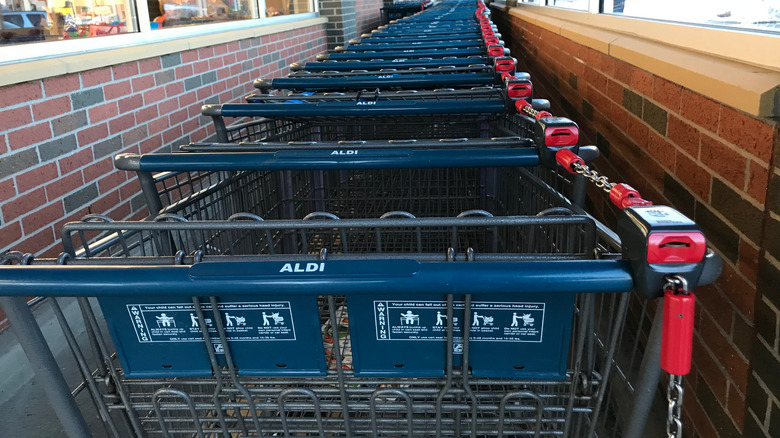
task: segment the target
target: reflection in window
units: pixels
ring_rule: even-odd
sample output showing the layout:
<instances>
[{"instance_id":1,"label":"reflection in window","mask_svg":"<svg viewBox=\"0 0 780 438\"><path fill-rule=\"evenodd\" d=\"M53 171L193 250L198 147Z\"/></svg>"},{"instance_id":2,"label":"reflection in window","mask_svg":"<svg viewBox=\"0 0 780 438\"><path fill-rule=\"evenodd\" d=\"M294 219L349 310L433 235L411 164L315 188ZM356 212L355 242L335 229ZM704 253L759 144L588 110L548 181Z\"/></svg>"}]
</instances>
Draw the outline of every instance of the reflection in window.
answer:
<instances>
[{"instance_id":1,"label":"reflection in window","mask_svg":"<svg viewBox=\"0 0 780 438\"><path fill-rule=\"evenodd\" d=\"M155 29L186 25L240 20L258 17L256 4L255 0L147 0L152 28Z\"/></svg>"},{"instance_id":2,"label":"reflection in window","mask_svg":"<svg viewBox=\"0 0 780 438\"><path fill-rule=\"evenodd\" d=\"M266 12L267 17L313 12L312 2L309 0L265 0Z\"/></svg>"},{"instance_id":3,"label":"reflection in window","mask_svg":"<svg viewBox=\"0 0 780 438\"><path fill-rule=\"evenodd\" d=\"M780 31L780 0L628 0L604 0L604 11L608 13L622 14L626 16L713 25L735 26L741 28L758 29Z\"/></svg>"},{"instance_id":4,"label":"reflection in window","mask_svg":"<svg viewBox=\"0 0 780 438\"><path fill-rule=\"evenodd\" d=\"M131 0L0 0L0 14L3 18L0 22L0 44L14 44L31 42L81 38L124 33L137 31L131 5Z\"/></svg>"}]
</instances>

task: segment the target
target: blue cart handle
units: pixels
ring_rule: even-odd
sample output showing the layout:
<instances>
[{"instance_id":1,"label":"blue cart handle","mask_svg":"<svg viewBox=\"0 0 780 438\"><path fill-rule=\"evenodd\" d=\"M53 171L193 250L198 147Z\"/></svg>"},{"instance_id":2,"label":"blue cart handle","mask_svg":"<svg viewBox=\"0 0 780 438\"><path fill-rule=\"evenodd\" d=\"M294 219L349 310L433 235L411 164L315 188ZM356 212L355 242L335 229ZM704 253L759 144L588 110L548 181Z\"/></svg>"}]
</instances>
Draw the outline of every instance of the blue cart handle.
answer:
<instances>
[{"instance_id":1,"label":"blue cart handle","mask_svg":"<svg viewBox=\"0 0 780 438\"><path fill-rule=\"evenodd\" d=\"M610 260L503 262L420 262L413 260L388 259L384 260L346 260L299 262L204 262L189 266L43 266L0 266L0 294L7 296L114 296L155 297L163 292L168 296L250 295L254 296L364 294L405 293L434 294L478 294L483 293L520 295L543 293L622 293L631 291L632 279L627 261Z\"/></svg>"},{"instance_id":2,"label":"blue cart handle","mask_svg":"<svg viewBox=\"0 0 780 438\"><path fill-rule=\"evenodd\" d=\"M206 105L202 108L202 114L207 116L240 117L304 117L327 116L401 116L447 114L502 114L505 110L505 104L503 100L493 99L492 100L450 101L413 101L391 100L338 102L326 101L313 103L301 102L277 103L261 103Z\"/></svg>"},{"instance_id":3,"label":"blue cart handle","mask_svg":"<svg viewBox=\"0 0 780 438\"><path fill-rule=\"evenodd\" d=\"M411 168L491 167L530 167L539 165L538 152L536 148L509 148L433 149L417 150L409 148L389 149L367 149L351 148L346 144L343 148L316 150L287 150L270 152L190 153L153 154L140 155L128 154L117 155L114 160L115 167L121 170L151 172L178 171L300 170L325 170Z\"/></svg>"}]
</instances>

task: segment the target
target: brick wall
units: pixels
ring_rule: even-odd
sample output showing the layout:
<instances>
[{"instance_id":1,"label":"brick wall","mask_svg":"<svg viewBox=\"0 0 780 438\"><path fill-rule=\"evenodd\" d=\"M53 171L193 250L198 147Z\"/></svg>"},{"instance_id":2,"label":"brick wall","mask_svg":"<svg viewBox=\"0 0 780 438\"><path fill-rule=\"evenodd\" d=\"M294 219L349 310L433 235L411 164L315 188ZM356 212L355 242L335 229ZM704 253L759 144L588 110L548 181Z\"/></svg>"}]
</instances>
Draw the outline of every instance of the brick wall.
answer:
<instances>
[{"instance_id":1,"label":"brick wall","mask_svg":"<svg viewBox=\"0 0 780 438\"><path fill-rule=\"evenodd\" d=\"M780 200L780 169L774 155L780 152L780 135L776 121L756 118L624 62L495 9L494 18L522 69L531 72L536 97L550 98L554 114L567 115L580 125L585 143L597 144L603 153L595 167L614 181L623 181L638 189L644 198L674 206L695 220L703 229L711 244L724 259L724 272L716 284L698 289L693 368L685 383L684 413L686 436L703 438L744 436L752 438L780 436L780 362L778 353L780 310ZM603 194L593 190L589 199L592 209L613 225L616 213Z\"/></svg>"},{"instance_id":2,"label":"brick wall","mask_svg":"<svg viewBox=\"0 0 780 438\"><path fill-rule=\"evenodd\" d=\"M320 0L320 14L329 19L326 25L327 33L327 46L328 50L332 50L337 46L342 46L347 44L349 40L359 36L356 26L357 19L356 12L356 0Z\"/></svg>"},{"instance_id":3,"label":"brick wall","mask_svg":"<svg viewBox=\"0 0 780 438\"><path fill-rule=\"evenodd\" d=\"M286 75L289 63L312 58L326 49L326 37L323 24L310 27L178 53L0 88L0 196L0 250L10 249L50 256L60 252L57 236L63 223L79 219L88 214L105 214L116 220L145 217L144 200L139 196L140 187L133 173L113 170L112 157L119 153L146 153L192 141L204 140L214 132L210 119L199 116L202 103L239 101L252 90L252 80L259 78ZM5 318L0 311L0 327Z\"/></svg>"},{"instance_id":4,"label":"brick wall","mask_svg":"<svg viewBox=\"0 0 780 438\"><path fill-rule=\"evenodd\" d=\"M358 38L361 34L369 32L382 24L381 19L381 9L384 5L382 0L355 0L356 22L356 29Z\"/></svg>"}]
</instances>

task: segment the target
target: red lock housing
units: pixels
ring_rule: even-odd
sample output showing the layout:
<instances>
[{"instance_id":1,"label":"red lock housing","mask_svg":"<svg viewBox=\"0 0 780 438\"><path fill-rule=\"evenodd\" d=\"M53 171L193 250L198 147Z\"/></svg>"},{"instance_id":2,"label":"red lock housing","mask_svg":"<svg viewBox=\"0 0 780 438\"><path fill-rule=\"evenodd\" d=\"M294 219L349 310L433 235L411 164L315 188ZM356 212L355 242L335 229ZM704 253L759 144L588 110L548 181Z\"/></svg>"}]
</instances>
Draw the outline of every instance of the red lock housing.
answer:
<instances>
[{"instance_id":1,"label":"red lock housing","mask_svg":"<svg viewBox=\"0 0 780 438\"><path fill-rule=\"evenodd\" d=\"M648 240L647 263L698 263L703 260L706 252L706 240L704 235L699 232L653 232L648 235Z\"/></svg>"},{"instance_id":2,"label":"red lock housing","mask_svg":"<svg viewBox=\"0 0 780 438\"><path fill-rule=\"evenodd\" d=\"M500 45L491 45L487 47L488 56L491 57L503 57L504 53L504 47ZM499 71L509 71L507 70L496 70Z\"/></svg>"},{"instance_id":3,"label":"red lock housing","mask_svg":"<svg viewBox=\"0 0 780 438\"><path fill-rule=\"evenodd\" d=\"M494 64L494 68L497 73L508 72L515 72L515 62L514 58L508 57L502 57L496 57ZM502 53L503 55L503 46L497 46L497 47L501 47ZM496 47L496 46L491 46L491 47Z\"/></svg>"},{"instance_id":4,"label":"red lock housing","mask_svg":"<svg viewBox=\"0 0 780 438\"><path fill-rule=\"evenodd\" d=\"M691 368L691 360L694 324L695 296L692 292L687 295L681 294L676 294L671 290L665 290L664 299L661 352L660 357L661 368L672 375L682 376L688 374Z\"/></svg>"},{"instance_id":5,"label":"red lock housing","mask_svg":"<svg viewBox=\"0 0 780 438\"><path fill-rule=\"evenodd\" d=\"M507 94L509 98L516 98L529 99L532 97L533 87L531 81L527 79L523 79L511 77L509 78L503 79L507 89Z\"/></svg>"},{"instance_id":6,"label":"red lock housing","mask_svg":"<svg viewBox=\"0 0 780 438\"><path fill-rule=\"evenodd\" d=\"M576 163L582 165L586 165L583 159L568 149L561 149L556 152L555 157L557 162L567 171L572 174L577 174L574 170L573 165Z\"/></svg>"}]
</instances>

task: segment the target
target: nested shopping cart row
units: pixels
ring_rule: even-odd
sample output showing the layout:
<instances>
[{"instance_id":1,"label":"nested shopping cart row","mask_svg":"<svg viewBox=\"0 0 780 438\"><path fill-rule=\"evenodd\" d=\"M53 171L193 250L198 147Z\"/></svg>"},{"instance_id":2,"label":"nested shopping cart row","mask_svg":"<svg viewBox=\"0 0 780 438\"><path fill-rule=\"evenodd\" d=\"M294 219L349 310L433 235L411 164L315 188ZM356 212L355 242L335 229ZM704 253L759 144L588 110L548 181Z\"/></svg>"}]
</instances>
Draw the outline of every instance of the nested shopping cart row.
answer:
<instances>
[{"instance_id":1,"label":"nested shopping cart row","mask_svg":"<svg viewBox=\"0 0 780 438\"><path fill-rule=\"evenodd\" d=\"M61 257L41 260L25 253L8 253L0 270L5 297L0 298L14 325L24 330L26 345L69 435L88 434L84 420L22 297L48 296L82 378L74 392L88 394L110 437L367 436L640 436L659 377L660 315L647 339L638 330L646 323L648 302L670 291L676 278L689 289L713 281L720 267L697 225L669 207L654 206L627 185L610 183L588 167L598 154L596 147L579 145L579 129L571 120L553 117L545 100L532 100L527 76L507 74L488 85L460 84L441 89L432 81L405 87L369 87L352 79L368 77L382 63L430 62L420 74L431 78L488 72L494 79L501 57L489 54L489 16L482 2L449 1L393 23L334 54L375 57L308 63L288 79L328 80L339 85L322 88L262 81L247 102L204 106L217 132L211 141L181 145L172 153L115 156L115 167L135 173L150 216L145 221L115 221L97 214L63 226ZM615 232L597 220L584 209L586 186L595 180L621 210ZM466 41L471 31L481 52L450 60L494 59L467 65L469 73L435 62L450 61L446 41ZM79 318L69 319L60 307L68 303L75 296ZM414 69L383 80L418 75ZM373 63L347 71L349 63Z\"/></svg>"}]
</instances>

